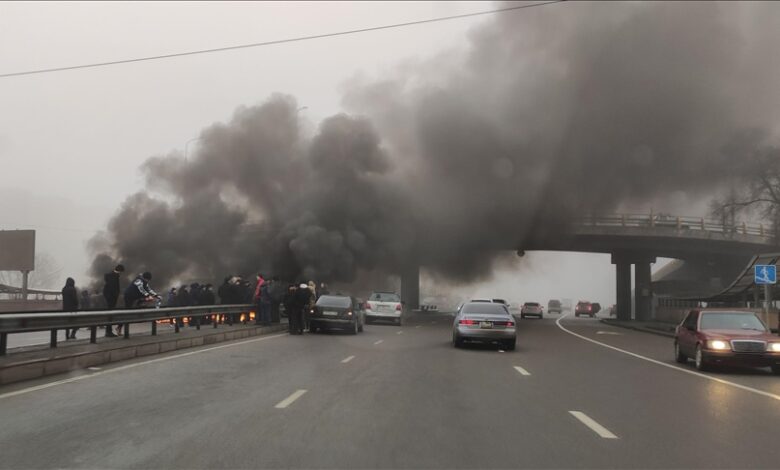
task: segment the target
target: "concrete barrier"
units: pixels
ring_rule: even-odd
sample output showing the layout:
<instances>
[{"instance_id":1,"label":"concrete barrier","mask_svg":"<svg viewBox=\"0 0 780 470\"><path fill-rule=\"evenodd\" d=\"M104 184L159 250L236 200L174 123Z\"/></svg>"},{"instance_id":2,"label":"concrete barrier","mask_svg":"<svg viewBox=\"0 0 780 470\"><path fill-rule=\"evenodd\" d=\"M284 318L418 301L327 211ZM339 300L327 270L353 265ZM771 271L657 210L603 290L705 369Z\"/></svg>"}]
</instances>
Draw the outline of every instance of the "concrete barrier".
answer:
<instances>
[{"instance_id":1,"label":"concrete barrier","mask_svg":"<svg viewBox=\"0 0 780 470\"><path fill-rule=\"evenodd\" d=\"M285 323L266 327L254 326L245 326L240 330L216 332L209 332L202 330L192 337L178 339L153 336L143 337L140 343L132 344L123 344L119 341L88 346L102 348L101 350L69 351L65 348L49 350L50 356L31 359L21 352L16 359L13 355L5 356L0 364L0 385L8 384L87 368L130 359L215 343L286 331L288 327Z\"/></svg>"}]
</instances>

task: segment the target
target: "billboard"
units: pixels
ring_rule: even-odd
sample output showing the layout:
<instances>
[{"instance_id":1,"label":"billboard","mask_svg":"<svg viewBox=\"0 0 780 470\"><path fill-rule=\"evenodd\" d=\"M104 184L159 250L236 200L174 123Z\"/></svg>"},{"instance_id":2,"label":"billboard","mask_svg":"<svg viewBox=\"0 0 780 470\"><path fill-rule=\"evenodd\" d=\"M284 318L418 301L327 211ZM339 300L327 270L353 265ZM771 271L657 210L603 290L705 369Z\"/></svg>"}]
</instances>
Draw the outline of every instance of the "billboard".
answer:
<instances>
[{"instance_id":1,"label":"billboard","mask_svg":"<svg viewBox=\"0 0 780 470\"><path fill-rule=\"evenodd\" d=\"M0 271L30 271L34 270L35 245L35 230L0 230Z\"/></svg>"}]
</instances>

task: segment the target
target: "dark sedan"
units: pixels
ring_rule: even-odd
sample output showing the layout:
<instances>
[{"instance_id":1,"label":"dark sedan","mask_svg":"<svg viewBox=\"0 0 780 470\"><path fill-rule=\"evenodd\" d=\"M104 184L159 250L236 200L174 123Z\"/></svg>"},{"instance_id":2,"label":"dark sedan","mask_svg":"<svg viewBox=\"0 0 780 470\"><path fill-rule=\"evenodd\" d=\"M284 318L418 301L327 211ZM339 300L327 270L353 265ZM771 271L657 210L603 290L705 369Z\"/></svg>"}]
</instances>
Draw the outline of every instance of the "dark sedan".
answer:
<instances>
[{"instance_id":1,"label":"dark sedan","mask_svg":"<svg viewBox=\"0 0 780 470\"><path fill-rule=\"evenodd\" d=\"M685 363L692 357L698 370L707 370L716 365L735 365L753 367L770 367L775 374L780 374L780 338L772 334L756 313L748 311L708 310L691 310L681 324L677 327L674 345L676 362Z\"/></svg>"},{"instance_id":2,"label":"dark sedan","mask_svg":"<svg viewBox=\"0 0 780 470\"><path fill-rule=\"evenodd\" d=\"M336 295L323 295L317 301L314 308L310 314L310 331L314 333L320 330L324 330L337 329L346 331L351 334L356 334L363 331L365 319L365 314L360 301L350 296Z\"/></svg>"}]
</instances>

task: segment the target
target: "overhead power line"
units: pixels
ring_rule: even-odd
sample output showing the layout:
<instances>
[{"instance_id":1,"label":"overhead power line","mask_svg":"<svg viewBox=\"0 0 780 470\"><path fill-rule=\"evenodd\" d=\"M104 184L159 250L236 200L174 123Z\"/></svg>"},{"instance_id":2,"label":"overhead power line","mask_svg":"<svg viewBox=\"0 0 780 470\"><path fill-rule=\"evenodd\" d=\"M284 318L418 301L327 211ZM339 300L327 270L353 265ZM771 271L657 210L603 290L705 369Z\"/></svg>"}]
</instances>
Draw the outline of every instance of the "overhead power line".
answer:
<instances>
[{"instance_id":1,"label":"overhead power line","mask_svg":"<svg viewBox=\"0 0 780 470\"><path fill-rule=\"evenodd\" d=\"M39 74L108 66L138 62L167 59L179 57L220 52L298 42L383 30L459 19L484 15L503 13L518 10L564 2L565 0L555 0L538 3L521 5L491 10L408 22L336 32L276 40L192 51L159 55L103 62L16 72L0 74L0 78Z\"/></svg>"}]
</instances>

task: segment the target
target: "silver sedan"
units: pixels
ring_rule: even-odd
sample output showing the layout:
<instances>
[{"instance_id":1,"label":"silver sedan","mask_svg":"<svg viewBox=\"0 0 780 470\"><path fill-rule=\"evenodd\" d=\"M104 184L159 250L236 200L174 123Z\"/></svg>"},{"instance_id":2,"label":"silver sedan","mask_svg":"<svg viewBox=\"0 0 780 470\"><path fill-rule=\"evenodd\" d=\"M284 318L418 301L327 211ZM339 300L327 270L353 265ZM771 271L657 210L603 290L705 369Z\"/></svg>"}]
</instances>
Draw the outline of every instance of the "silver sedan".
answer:
<instances>
[{"instance_id":1,"label":"silver sedan","mask_svg":"<svg viewBox=\"0 0 780 470\"><path fill-rule=\"evenodd\" d=\"M458 311L454 320L452 332L452 339L454 347L461 347L465 341L470 341L488 343L497 343L506 350L514 350L516 341L516 331L514 318L503 304L478 302L471 302L463 305Z\"/></svg>"}]
</instances>

